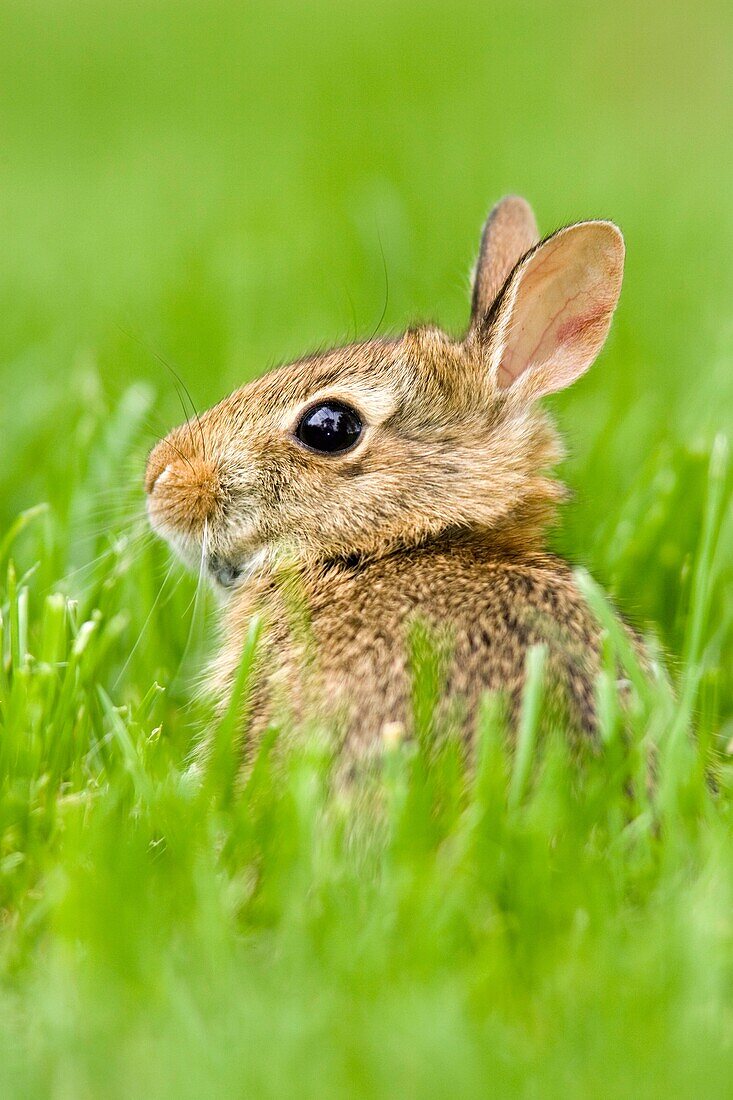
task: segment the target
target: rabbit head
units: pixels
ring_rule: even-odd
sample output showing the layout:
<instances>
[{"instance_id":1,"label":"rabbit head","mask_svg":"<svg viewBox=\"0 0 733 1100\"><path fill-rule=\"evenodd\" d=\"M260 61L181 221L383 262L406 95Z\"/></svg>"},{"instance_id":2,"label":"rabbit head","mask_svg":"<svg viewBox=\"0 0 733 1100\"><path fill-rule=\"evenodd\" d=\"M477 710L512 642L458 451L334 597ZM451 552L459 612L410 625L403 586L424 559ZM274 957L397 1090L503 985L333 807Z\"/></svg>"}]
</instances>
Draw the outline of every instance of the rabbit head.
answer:
<instances>
[{"instance_id":1,"label":"rabbit head","mask_svg":"<svg viewBox=\"0 0 733 1100\"><path fill-rule=\"evenodd\" d=\"M151 453L145 478L151 524L190 562L203 558L213 578L231 588L258 562L281 552L310 563L384 553L394 548L418 544L449 529L516 530L530 543L535 543L560 488L546 473L560 452L551 423L535 403L542 396L567 386L588 369L603 345L621 287L625 246L620 231L608 221L589 221L563 228L540 243L532 211L522 199L510 197L495 206L484 228L474 279L471 324L459 340L432 326L414 327L397 338L358 343L282 366L243 387L193 421L172 431Z\"/></svg>"}]
</instances>

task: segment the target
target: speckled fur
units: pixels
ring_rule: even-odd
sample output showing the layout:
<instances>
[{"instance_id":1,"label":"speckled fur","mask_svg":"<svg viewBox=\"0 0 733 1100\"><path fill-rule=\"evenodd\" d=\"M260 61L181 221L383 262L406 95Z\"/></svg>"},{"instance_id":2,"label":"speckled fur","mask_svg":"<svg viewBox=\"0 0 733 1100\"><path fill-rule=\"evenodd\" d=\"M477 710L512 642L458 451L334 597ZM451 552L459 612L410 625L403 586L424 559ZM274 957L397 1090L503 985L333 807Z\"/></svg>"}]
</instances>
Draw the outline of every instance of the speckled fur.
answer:
<instances>
[{"instance_id":1,"label":"speckled fur","mask_svg":"<svg viewBox=\"0 0 733 1100\"><path fill-rule=\"evenodd\" d=\"M226 616L226 635L235 642L225 647L216 665L217 686L224 695L236 671L243 638L253 609L264 610L271 623L263 659L268 672L269 691L258 691L255 725L279 714L314 715L337 721L356 756L369 755L395 727L409 736L411 729L411 679L408 660L410 630L416 622L426 625L437 649L443 641L449 657L445 671L445 696L458 704L452 715L470 734L482 694L487 690L503 693L511 725L518 715L527 647L543 642L548 646L550 697L556 704L566 703L571 728L594 736L596 721L593 681L598 671L599 630L577 590L566 562L543 553L519 554L497 542L456 532L411 548L397 549L379 558L358 562L336 561L299 575L308 616L306 630L276 572L261 575L245 597L232 601Z\"/></svg>"},{"instance_id":2,"label":"speckled fur","mask_svg":"<svg viewBox=\"0 0 733 1100\"><path fill-rule=\"evenodd\" d=\"M174 430L150 455L146 480L152 524L192 563L200 558L203 539L208 560L245 562L250 576L223 596L223 644L210 679L221 700L231 691L252 613L263 613L266 627L249 717L254 732L282 712L299 721L312 715L337 722L349 751L360 756L377 752L385 736L412 729L408 636L419 621L446 647L445 690L453 721L468 734L485 691L503 692L511 725L517 720L528 647L541 642L547 645L549 698L562 701L572 730L593 737L596 727L594 680L599 667L600 630L576 587L568 564L544 551L544 534L564 490L547 472L562 454L551 420L528 396L527 385L500 385L496 343L509 324L517 272L537 245L534 222L517 200L508 200L485 230L474 292L474 316L465 339L453 339L432 325L413 329L398 338L352 345L282 367L243 387L192 423ZM337 457L314 454L297 441L293 431L304 408L323 395L356 405L366 426L363 438L353 450ZM596 340L599 323L608 326L615 299L600 321L592 310L568 327L572 339L583 326ZM542 393L554 388L538 370Z\"/></svg>"}]
</instances>

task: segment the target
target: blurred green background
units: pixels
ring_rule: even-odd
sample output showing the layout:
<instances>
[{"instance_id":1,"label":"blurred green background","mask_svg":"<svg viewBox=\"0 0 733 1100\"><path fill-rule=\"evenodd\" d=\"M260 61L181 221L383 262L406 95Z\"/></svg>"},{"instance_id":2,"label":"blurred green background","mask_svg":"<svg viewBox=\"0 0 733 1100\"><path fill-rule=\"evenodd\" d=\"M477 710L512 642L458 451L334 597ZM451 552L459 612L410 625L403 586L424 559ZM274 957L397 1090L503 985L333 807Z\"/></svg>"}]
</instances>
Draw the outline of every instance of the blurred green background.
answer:
<instances>
[{"instance_id":1,"label":"blurred green background","mask_svg":"<svg viewBox=\"0 0 733 1100\"><path fill-rule=\"evenodd\" d=\"M577 495L561 537L564 547L596 568L644 618L672 618L662 572L654 583L637 576L650 556L616 569L611 536L619 523L641 523L647 506L627 512L639 470L661 462L662 446L693 448L733 422L733 12L729 4L514 2L279 2L7 0L0 11L0 528L22 507L44 498L61 503L74 466L73 428L91 395L112 404L131 380L147 378L158 393L149 439L181 417L176 394L154 351L174 361L203 407L275 361L373 331L388 295L383 332L426 317L459 331L467 316L468 274L489 205L508 190L530 197L544 231L589 215L609 217L621 224L629 245L626 283L609 348L591 375L556 402L572 451L568 477ZM667 529L651 539L675 578L684 549ZM691 507L688 485L678 508Z\"/></svg>"},{"instance_id":2,"label":"blurred green background","mask_svg":"<svg viewBox=\"0 0 733 1100\"><path fill-rule=\"evenodd\" d=\"M160 356L174 363L202 408L270 365L325 345L402 327L416 319L431 319L459 332L467 319L469 274L485 212L500 195L515 190L533 201L542 230L594 215L620 223L629 245L625 286L607 350L588 377L553 401L570 447L564 475L574 493L554 541L573 561L588 565L634 623L656 630L673 658L681 650L710 440L733 427L733 11L728 3L461 2L235 3L230 0L9 2L0 7L0 531L25 507L47 500L69 553L45 552L46 580L77 569L100 548L78 521L77 490L97 500L98 535L120 519L108 505L124 498L141 508L140 478L146 449L182 416L179 399ZM137 381L155 388L154 412L140 429L123 407L113 430L127 441L101 464L90 436L111 422L121 394ZM727 661L733 651L733 587L725 567L711 631ZM26 569L40 553L35 542L19 560Z\"/></svg>"},{"instance_id":3,"label":"blurred green background","mask_svg":"<svg viewBox=\"0 0 733 1100\"><path fill-rule=\"evenodd\" d=\"M525 2L132 0L5 0L0 1L0 1016L0 1095L21 1097L370 1095L729 1096L733 1029L733 767L721 753L715 789L708 782L709 746L726 747L733 733L733 520L720 440L733 432L733 6L728 2ZM528 196L544 231L583 217L610 217L623 227L628 247L626 283L607 348L589 375L552 402L570 446L563 474L575 493L554 540L575 561L588 564L629 616L659 632L680 703L660 689L646 700L627 739L609 719L604 751L581 768L561 744L539 753L525 776L488 719L482 768L464 776L455 744L399 755L385 771L385 832L329 796L327 754L304 739L280 762L258 763L241 798L235 792L236 752L198 786L187 771L188 753L210 714L195 698L205 639L191 580L171 582L167 548L118 536L141 507L144 452L182 413L164 358L174 362L201 408L275 363L311 349L430 318L459 333L468 318L468 276L487 209L509 190ZM658 791L647 778L648 743L659 747ZM50 506L16 522L17 513L42 501Z\"/></svg>"}]
</instances>

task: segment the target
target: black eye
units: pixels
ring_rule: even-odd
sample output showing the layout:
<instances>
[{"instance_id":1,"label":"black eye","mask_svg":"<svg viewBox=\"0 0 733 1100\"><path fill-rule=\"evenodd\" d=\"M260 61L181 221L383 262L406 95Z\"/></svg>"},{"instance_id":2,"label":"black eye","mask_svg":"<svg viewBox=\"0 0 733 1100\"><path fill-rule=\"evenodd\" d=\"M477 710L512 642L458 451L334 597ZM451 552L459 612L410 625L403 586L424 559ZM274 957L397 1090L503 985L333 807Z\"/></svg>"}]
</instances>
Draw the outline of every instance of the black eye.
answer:
<instances>
[{"instance_id":1,"label":"black eye","mask_svg":"<svg viewBox=\"0 0 733 1100\"><path fill-rule=\"evenodd\" d=\"M296 431L297 438L310 449L323 453L332 454L347 450L355 445L362 433L362 423L358 414L354 409L338 401L327 400L308 409L300 421Z\"/></svg>"}]
</instances>

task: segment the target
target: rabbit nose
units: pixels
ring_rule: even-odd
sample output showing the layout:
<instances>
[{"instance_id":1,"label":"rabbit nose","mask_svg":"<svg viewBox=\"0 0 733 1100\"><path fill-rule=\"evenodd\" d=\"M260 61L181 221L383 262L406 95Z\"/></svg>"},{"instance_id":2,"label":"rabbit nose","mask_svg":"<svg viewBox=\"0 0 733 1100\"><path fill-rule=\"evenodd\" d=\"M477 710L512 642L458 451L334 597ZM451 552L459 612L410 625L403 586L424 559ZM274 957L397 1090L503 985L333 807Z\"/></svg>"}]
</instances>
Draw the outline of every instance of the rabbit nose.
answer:
<instances>
[{"instance_id":1,"label":"rabbit nose","mask_svg":"<svg viewBox=\"0 0 733 1100\"><path fill-rule=\"evenodd\" d=\"M164 440L151 454L146 472L145 485L148 496L148 510L153 524L191 534L199 532L206 521L213 517L220 502L221 489L217 469L212 463L192 454L174 453Z\"/></svg>"}]
</instances>

